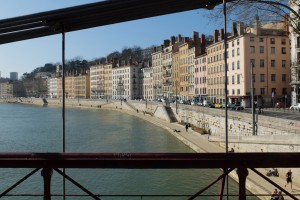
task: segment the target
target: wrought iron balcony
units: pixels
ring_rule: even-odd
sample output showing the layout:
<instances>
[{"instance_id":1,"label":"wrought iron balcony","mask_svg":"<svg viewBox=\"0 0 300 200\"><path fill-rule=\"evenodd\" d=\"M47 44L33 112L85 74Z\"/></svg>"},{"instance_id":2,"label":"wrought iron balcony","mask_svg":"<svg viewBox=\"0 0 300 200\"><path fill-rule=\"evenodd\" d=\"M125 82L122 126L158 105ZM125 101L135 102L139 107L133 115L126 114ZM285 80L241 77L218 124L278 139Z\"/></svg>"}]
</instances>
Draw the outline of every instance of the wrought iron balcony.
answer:
<instances>
[{"instance_id":1,"label":"wrought iron balcony","mask_svg":"<svg viewBox=\"0 0 300 200\"><path fill-rule=\"evenodd\" d=\"M170 73L163 73L163 77L171 77L173 75Z\"/></svg>"},{"instance_id":2,"label":"wrought iron balcony","mask_svg":"<svg viewBox=\"0 0 300 200\"><path fill-rule=\"evenodd\" d=\"M163 82L163 85L166 86L172 85L172 82L167 80Z\"/></svg>"}]
</instances>

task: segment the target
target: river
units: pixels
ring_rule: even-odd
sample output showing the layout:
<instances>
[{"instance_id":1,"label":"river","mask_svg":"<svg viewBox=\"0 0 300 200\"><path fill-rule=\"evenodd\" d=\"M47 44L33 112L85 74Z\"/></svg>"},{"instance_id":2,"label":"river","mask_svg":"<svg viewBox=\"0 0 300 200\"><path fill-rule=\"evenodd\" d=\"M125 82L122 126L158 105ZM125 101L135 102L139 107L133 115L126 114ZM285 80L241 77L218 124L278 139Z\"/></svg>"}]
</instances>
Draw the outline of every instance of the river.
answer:
<instances>
[{"instance_id":1,"label":"river","mask_svg":"<svg viewBox=\"0 0 300 200\"><path fill-rule=\"evenodd\" d=\"M146 153L150 152L171 153L187 153L193 151L171 135L168 131L136 117L115 111L84 109L66 108L66 152L133 152ZM95 194L100 194L102 199L141 199L141 197L126 196L118 197L106 197L105 195L188 195L194 194L220 175L222 171L215 169L199 169L165 170L161 169L149 170L123 169L66 169L67 174ZM47 106L45 107L30 105L0 103L0 125L1 129L0 152L62 152L62 117L61 108ZM43 181L39 171L9 193L12 194L43 194ZM1 181L0 188L2 192L34 169L1 169L0 179ZM52 194L61 194L62 177L54 171L52 181L51 190ZM67 194L86 194L67 181ZM238 194L238 184L229 179L229 194ZM15 199L26 200L42 199L42 197L4 197L5 200ZM143 199L187 199L187 197L148 197L144 196ZM218 194L219 183L208 190L203 194ZM72 196L65 199L79 200L92 199L91 197L76 197ZM202 196L197 199L218 199L214 196ZM256 200L256 197L248 197L247 199ZM52 197L52 199L63 199L60 197ZM237 197L230 197L230 199L237 199Z\"/></svg>"}]
</instances>

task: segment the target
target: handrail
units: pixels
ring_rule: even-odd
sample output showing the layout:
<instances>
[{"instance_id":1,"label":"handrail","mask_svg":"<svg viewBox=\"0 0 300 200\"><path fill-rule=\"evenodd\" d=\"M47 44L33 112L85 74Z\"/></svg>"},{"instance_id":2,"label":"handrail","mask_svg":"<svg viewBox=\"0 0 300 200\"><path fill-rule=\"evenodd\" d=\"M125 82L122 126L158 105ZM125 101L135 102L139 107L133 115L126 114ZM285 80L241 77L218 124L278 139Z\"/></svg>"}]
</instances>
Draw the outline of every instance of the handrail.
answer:
<instances>
[{"instance_id":1,"label":"handrail","mask_svg":"<svg viewBox=\"0 0 300 200\"><path fill-rule=\"evenodd\" d=\"M54 168L127 168L136 169L185 169L216 168L238 168L242 167L253 168L270 168L274 167L281 168L291 168L300 166L300 153L267 153L263 152L259 153L180 153L8 153L1 152L0 155L0 168L43 168L46 164Z\"/></svg>"}]
</instances>

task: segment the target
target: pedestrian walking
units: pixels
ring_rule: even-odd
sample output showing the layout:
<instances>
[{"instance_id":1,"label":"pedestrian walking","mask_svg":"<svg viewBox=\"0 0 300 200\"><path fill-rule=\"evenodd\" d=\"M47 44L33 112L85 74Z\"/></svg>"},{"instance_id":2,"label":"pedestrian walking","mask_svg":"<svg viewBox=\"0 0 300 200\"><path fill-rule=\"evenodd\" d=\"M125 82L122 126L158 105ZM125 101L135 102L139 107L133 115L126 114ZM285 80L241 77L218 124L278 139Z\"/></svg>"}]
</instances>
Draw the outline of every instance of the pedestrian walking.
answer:
<instances>
[{"instance_id":1,"label":"pedestrian walking","mask_svg":"<svg viewBox=\"0 0 300 200\"><path fill-rule=\"evenodd\" d=\"M286 174L286 178L287 184L286 183L285 188L290 182L291 186L291 191L292 189L292 181L293 177L292 176L292 172L290 168L289 170Z\"/></svg>"},{"instance_id":2,"label":"pedestrian walking","mask_svg":"<svg viewBox=\"0 0 300 200\"><path fill-rule=\"evenodd\" d=\"M284 200L284 198L281 191L279 191L278 196L278 200Z\"/></svg>"},{"instance_id":3,"label":"pedestrian walking","mask_svg":"<svg viewBox=\"0 0 300 200\"><path fill-rule=\"evenodd\" d=\"M186 132L188 132L188 124L185 125Z\"/></svg>"},{"instance_id":4,"label":"pedestrian walking","mask_svg":"<svg viewBox=\"0 0 300 200\"><path fill-rule=\"evenodd\" d=\"M278 200L278 191L275 187L275 190L273 192L271 196L271 200Z\"/></svg>"}]
</instances>

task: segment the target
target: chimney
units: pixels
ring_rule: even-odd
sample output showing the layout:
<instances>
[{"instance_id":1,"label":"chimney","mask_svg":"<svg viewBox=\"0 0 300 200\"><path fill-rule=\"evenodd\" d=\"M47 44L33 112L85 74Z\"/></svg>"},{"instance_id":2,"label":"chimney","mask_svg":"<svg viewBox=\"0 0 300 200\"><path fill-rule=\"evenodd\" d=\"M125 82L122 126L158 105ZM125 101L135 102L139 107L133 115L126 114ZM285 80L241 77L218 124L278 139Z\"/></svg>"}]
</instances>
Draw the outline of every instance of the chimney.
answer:
<instances>
[{"instance_id":1,"label":"chimney","mask_svg":"<svg viewBox=\"0 0 300 200\"><path fill-rule=\"evenodd\" d=\"M164 47L168 47L170 44L170 40L164 40Z\"/></svg>"},{"instance_id":2,"label":"chimney","mask_svg":"<svg viewBox=\"0 0 300 200\"><path fill-rule=\"evenodd\" d=\"M219 32L218 30L214 30L214 43L218 42L218 38Z\"/></svg>"},{"instance_id":3,"label":"chimney","mask_svg":"<svg viewBox=\"0 0 300 200\"><path fill-rule=\"evenodd\" d=\"M189 42L190 38L188 37L184 37L184 42L186 42L184 43Z\"/></svg>"},{"instance_id":4,"label":"chimney","mask_svg":"<svg viewBox=\"0 0 300 200\"><path fill-rule=\"evenodd\" d=\"M239 23L238 30L238 34L241 35L245 34L244 33L244 23L240 22Z\"/></svg>"},{"instance_id":5,"label":"chimney","mask_svg":"<svg viewBox=\"0 0 300 200\"><path fill-rule=\"evenodd\" d=\"M205 53L206 43L206 39L204 34L202 34L201 37L201 54L204 54Z\"/></svg>"},{"instance_id":6,"label":"chimney","mask_svg":"<svg viewBox=\"0 0 300 200\"><path fill-rule=\"evenodd\" d=\"M193 34L193 39L195 43L199 38L199 33L194 31Z\"/></svg>"},{"instance_id":7,"label":"chimney","mask_svg":"<svg viewBox=\"0 0 300 200\"><path fill-rule=\"evenodd\" d=\"M172 36L171 39L171 44L174 45L176 40L175 41L175 36Z\"/></svg>"},{"instance_id":8,"label":"chimney","mask_svg":"<svg viewBox=\"0 0 300 200\"><path fill-rule=\"evenodd\" d=\"M153 48L153 52L156 52L157 51L157 47L156 46Z\"/></svg>"},{"instance_id":9,"label":"chimney","mask_svg":"<svg viewBox=\"0 0 300 200\"><path fill-rule=\"evenodd\" d=\"M224 29L222 29L224 28L220 29L220 39L223 40L224 40Z\"/></svg>"},{"instance_id":10,"label":"chimney","mask_svg":"<svg viewBox=\"0 0 300 200\"><path fill-rule=\"evenodd\" d=\"M258 15L257 14L254 18L253 30L253 34L258 35L260 35L261 26Z\"/></svg>"},{"instance_id":11,"label":"chimney","mask_svg":"<svg viewBox=\"0 0 300 200\"><path fill-rule=\"evenodd\" d=\"M182 42L182 37L179 33L178 38L178 42Z\"/></svg>"},{"instance_id":12,"label":"chimney","mask_svg":"<svg viewBox=\"0 0 300 200\"><path fill-rule=\"evenodd\" d=\"M232 36L238 35L237 34L237 24L238 23L234 22L232 24L232 34L231 32Z\"/></svg>"}]
</instances>

